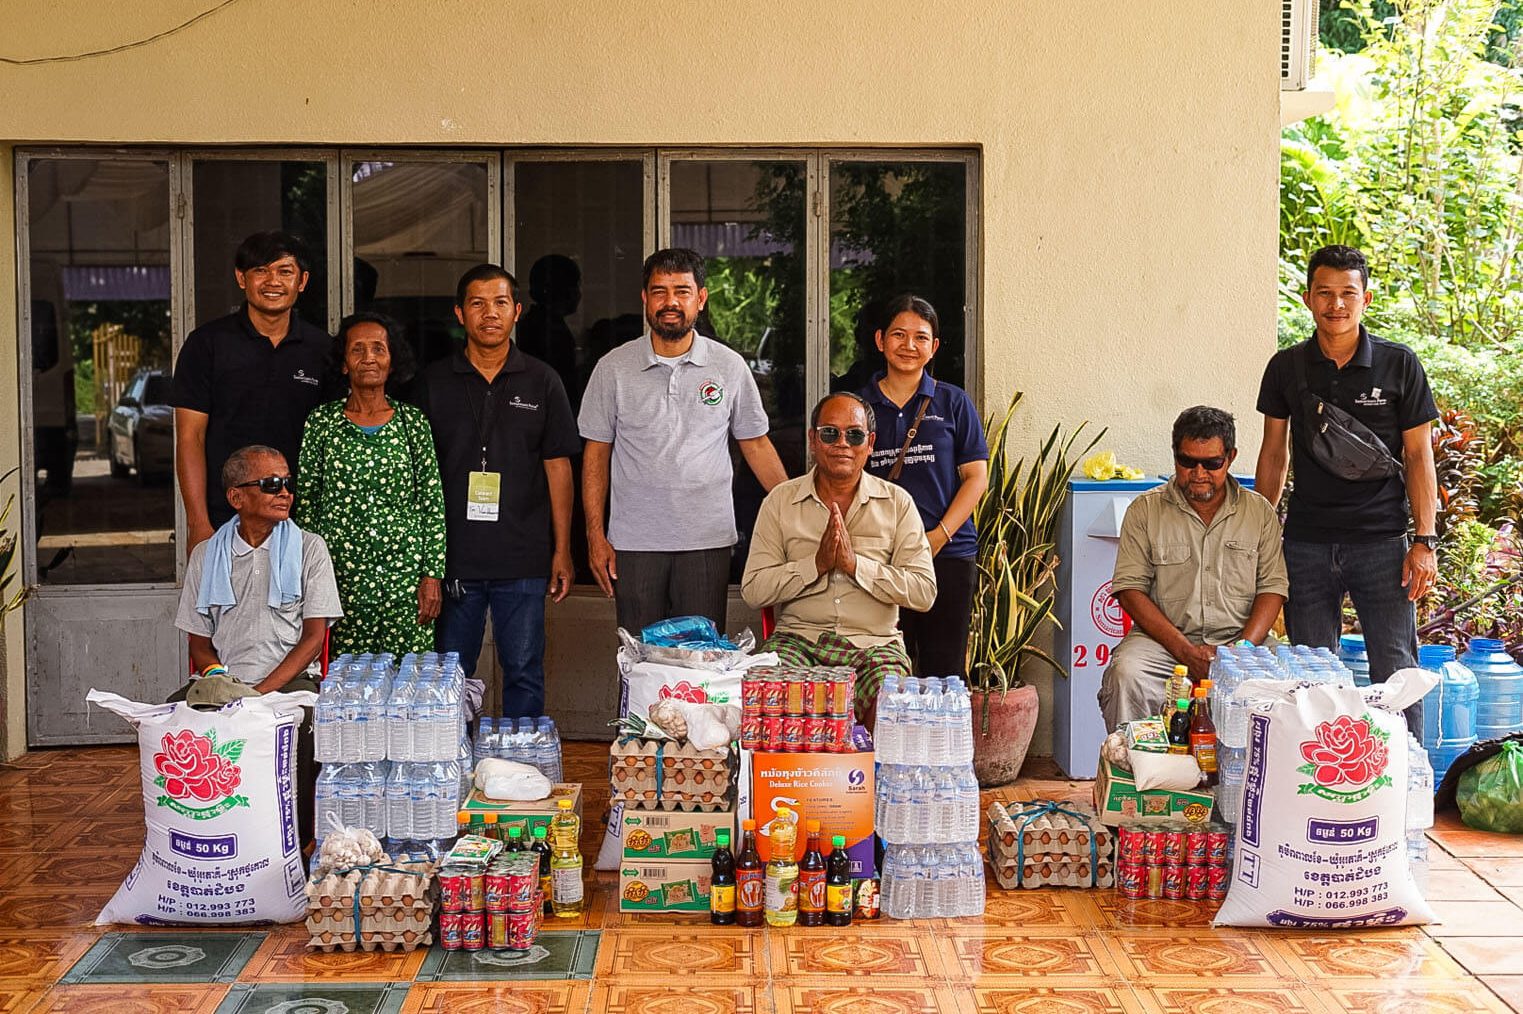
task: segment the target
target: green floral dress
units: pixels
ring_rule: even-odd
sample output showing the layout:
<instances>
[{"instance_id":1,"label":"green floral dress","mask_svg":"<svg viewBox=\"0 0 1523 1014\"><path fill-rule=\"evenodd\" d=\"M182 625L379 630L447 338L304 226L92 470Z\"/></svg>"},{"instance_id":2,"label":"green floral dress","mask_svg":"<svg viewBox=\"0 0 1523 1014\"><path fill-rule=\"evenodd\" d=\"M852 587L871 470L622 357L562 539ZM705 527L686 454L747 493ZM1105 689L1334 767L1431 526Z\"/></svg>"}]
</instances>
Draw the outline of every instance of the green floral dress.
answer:
<instances>
[{"instance_id":1,"label":"green floral dress","mask_svg":"<svg viewBox=\"0 0 1523 1014\"><path fill-rule=\"evenodd\" d=\"M343 400L322 404L308 415L300 451L298 488L292 515L299 525L322 536L328 545L345 616L332 629L330 653L430 651L434 648L434 625L417 623L417 590L421 576L443 578L446 556L444 501L441 478L429 423L418 408L388 399L394 410L393 418L373 433L367 433L345 416Z\"/></svg>"}]
</instances>

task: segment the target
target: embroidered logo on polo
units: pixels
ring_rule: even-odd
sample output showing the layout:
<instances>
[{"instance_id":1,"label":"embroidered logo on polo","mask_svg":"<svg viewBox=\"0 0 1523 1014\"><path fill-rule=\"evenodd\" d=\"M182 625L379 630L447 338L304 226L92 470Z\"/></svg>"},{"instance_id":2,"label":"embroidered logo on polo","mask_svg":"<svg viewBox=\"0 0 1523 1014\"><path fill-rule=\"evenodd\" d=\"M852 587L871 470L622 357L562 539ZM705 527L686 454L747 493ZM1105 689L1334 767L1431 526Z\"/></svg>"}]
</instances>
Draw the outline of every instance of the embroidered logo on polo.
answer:
<instances>
[{"instance_id":1,"label":"embroidered logo on polo","mask_svg":"<svg viewBox=\"0 0 1523 1014\"><path fill-rule=\"evenodd\" d=\"M1383 393L1381 387L1375 387L1367 394L1362 394L1355 399L1355 403L1362 406L1371 407L1383 406L1388 404L1388 399L1382 396Z\"/></svg>"},{"instance_id":2,"label":"embroidered logo on polo","mask_svg":"<svg viewBox=\"0 0 1523 1014\"><path fill-rule=\"evenodd\" d=\"M305 374L304 370L298 369L292 377L295 381L317 387L320 383L320 379L316 377L310 377Z\"/></svg>"},{"instance_id":3,"label":"embroidered logo on polo","mask_svg":"<svg viewBox=\"0 0 1523 1014\"><path fill-rule=\"evenodd\" d=\"M724 395L724 388L716 381L710 380L701 384L698 390L698 394L701 404L708 406L716 406L722 402Z\"/></svg>"},{"instance_id":4,"label":"embroidered logo on polo","mask_svg":"<svg viewBox=\"0 0 1523 1014\"><path fill-rule=\"evenodd\" d=\"M540 406L536 403L531 403L523 401L518 395L514 395L508 403L509 407L525 410L533 411L537 411Z\"/></svg>"}]
</instances>

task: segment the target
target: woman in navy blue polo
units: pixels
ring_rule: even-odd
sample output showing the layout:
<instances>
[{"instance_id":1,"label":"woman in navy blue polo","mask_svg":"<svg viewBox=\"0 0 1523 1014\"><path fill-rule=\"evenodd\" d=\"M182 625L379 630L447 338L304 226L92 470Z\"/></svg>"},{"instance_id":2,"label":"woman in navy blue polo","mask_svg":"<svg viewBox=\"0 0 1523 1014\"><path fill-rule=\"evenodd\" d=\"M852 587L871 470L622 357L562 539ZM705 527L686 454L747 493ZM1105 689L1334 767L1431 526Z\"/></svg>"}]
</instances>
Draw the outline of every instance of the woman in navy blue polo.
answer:
<instances>
[{"instance_id":1,"label":"woman in navy blue polo","mask_svg":"<svg viewBox=\"0 0 1523 1014\"><path fill-rule=\"evenodd\" d=\"M874 339L888 367L859 392L875 410L877 432L867 471L900 485L910 493L920 512L934 558L938 592L934 606L925 614L901 609L901 625L907 649L919 674L928 676L965 675L972 601L977 581L977 537L971 514L987 486L989 453L981 421L969 396L959 387L935 380L927 369L940 346L938 314L926 299L904 294L890 301Z\"/></svg>"}]
</instances>

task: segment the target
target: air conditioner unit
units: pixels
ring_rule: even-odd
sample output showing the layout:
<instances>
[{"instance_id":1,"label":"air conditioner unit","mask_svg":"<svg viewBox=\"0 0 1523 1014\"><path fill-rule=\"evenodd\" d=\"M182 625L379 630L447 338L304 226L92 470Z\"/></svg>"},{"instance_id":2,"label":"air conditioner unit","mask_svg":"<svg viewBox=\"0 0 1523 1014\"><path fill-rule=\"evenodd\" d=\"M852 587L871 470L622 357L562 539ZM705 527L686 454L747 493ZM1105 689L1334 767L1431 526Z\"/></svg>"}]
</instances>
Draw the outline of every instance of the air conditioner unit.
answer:
<instances>
[{"instance_id":1,"label":"air conditioner unit","mask_svg":"<svg viewBox=\"0 0 1523 1014\"><path fill-rule=\"evenodd\" d=\"M1304 90L1313 75L1318 36L1319 0L1282 0L1282 28L1280 58L1282 92Z\"/></svg>"}]
</instances>

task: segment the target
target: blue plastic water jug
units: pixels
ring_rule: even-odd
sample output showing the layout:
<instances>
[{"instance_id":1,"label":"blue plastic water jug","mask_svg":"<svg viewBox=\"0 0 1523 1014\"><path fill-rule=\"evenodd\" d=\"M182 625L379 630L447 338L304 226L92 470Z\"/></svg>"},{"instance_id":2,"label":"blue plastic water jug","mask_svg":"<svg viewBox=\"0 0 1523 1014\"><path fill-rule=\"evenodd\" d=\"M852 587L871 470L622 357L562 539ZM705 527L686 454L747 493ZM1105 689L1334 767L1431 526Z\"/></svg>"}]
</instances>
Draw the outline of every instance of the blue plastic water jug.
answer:
<instances>
[{"instance_id":1,"label":"blue plastic water jug","mask_svg":"<svg viewBox=\"0 0 1523 1014\"><path fill-rule=\"evenodd\" d=\"M1523 669L1505 649L1502 641L1489 638L1471 638L1467 650L1459 660L1476 675L1479 685L1476 729L1477 739L1486 740L1504 736L1523 728Z\"/></svg>"},{"instance_id":2,"label":"blue plastic water jug","mask_svg":"<svg viewBox=\"0 0 1523 1014\"><path fill-rule=\"evenodd\" d=\"M1441 779L1454 759L1468 750L1476 740L1476 718L1479 689L1476 677L1462 664L1455 660L1455 649L1444 645L1425 645L1419 647L1418 660L1420 667L1439 674L1440 682L1424 697L1424 746L1428 749L1436 780Z\"/></svg>"},{"instance_id":3,"label":"blue plastic water jug","mask_svg":"<svg viewBox=\"0 0 1523 1014\"><path fill-rule=\"evenodd\" d=\"M1364 638L1362 634L1345 634L1340 637L1338 654L1340 659L1353 675L1356 686L1362 687L1370 685L1369 662Z\"/></svg>"}]
</instances>

